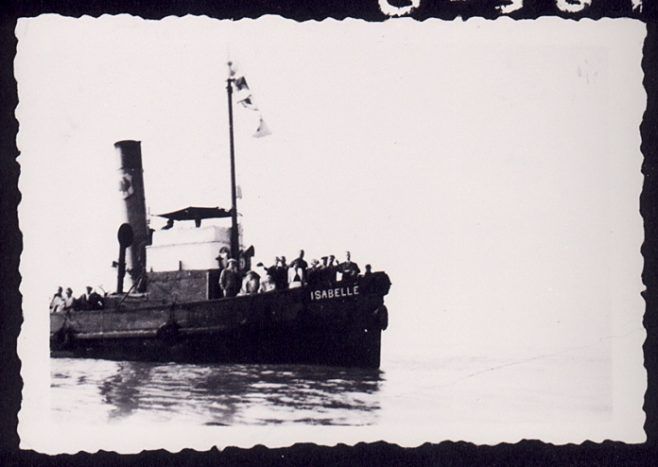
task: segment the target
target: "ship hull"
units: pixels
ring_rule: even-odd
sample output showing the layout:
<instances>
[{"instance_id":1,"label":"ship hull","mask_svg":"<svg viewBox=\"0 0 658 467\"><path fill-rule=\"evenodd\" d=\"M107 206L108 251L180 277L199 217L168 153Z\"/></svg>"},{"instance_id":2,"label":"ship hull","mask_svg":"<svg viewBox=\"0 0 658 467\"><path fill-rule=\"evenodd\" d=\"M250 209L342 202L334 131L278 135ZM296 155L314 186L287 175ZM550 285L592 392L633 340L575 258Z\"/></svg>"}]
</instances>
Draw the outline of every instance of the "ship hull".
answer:
<instances>
[{"instance_id":1,"label":"ship hull","mask_svg":"<svg viewBox=\"0 0 658 467\"><path fill-rule=\"evenodd\" d=\"M72 311L65 315L51 315L51 356L200 363L226 363L313 364L339 366L378 368L380 364L381 332L387 325L388 315L382 299L391 284L385 274L375 277L369 284L362 281L337 283L329 287L308 287L230 298L197 302L153 304L147 301L95 311Z\"/></svg>"}]
</instances>

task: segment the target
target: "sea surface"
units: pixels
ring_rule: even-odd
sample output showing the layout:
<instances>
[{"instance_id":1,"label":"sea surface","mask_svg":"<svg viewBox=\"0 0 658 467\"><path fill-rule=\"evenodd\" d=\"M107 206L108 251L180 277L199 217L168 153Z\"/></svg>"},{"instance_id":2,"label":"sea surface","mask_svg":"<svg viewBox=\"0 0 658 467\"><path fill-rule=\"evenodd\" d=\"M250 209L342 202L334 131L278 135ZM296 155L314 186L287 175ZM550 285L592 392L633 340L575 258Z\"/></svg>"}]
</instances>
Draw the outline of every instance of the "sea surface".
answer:
<instances>
[{"instance_id":1,"label":"sea surface","mask_svg":"<svg viewBox=\"0 0 658 467\"><path fill-rule=\"evenodd\" d=\"M272 425L297 424L317 425L362 426L413 422L418 425L497 421L534 424L551 423L563 424L573 420L583 423L598 423L609 419L612 410L611 399L610 362L595 352L559 352L545 355L522 355L515 358L467 357L442 357L418 359L411 356L385 360L380 370L354 369L299 365L204 365L75 359L51 359L50 410L55 417L82 423L183 422L197 426Z\"/></svg>"}]
</instances>

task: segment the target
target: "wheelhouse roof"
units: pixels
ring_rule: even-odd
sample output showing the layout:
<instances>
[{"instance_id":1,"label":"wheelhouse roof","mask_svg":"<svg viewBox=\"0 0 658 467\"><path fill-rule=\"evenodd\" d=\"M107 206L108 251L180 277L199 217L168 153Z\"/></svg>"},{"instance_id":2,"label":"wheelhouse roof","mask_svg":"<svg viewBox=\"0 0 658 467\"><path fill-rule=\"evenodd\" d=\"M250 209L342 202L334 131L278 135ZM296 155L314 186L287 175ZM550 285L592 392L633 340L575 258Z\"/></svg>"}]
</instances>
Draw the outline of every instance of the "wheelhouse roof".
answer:
<instances>
[{"instance_id":1,"label":"wheelhouse roof","mask_svg":"<svg viewBox=\"0 0 658 467\"><path fill-rule=\"evenodd\" d=\"M217 207L189 207L171 212L162 214L158 214L158 216L175 221L188 220L196 220L214 218L227 218L232 216L231 210L227 210Z\"/></svg>"}]
</instances>

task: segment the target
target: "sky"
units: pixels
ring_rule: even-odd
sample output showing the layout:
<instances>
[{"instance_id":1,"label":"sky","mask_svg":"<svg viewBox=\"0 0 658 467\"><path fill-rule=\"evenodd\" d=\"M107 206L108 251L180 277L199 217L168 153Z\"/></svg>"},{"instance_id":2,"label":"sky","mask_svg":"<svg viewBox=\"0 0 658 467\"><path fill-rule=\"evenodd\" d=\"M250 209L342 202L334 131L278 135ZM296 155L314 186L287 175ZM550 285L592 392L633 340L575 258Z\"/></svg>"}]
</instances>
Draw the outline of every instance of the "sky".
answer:
<instances>
[{"instance_id":1,"label":"sky","mask_svg":"<svg viewBox=\"0 0 658 467\"><path fill-rule=\"evenodd\" d=\"M89 284L111 290L115 285L116 230L121 221L114 142L131 138L142 142L147 205L152 215L192 205L229 207L230 199L226 91L227 59L233 60L245 76L272 135L252 139L258 121L254 113L236 106L236 157L245 243L255 245L257 260L268 262L280 254L292 259L301 247L310 259L351 250L354 261L388 272L393 285L386 299L391 327L383 334L383 360L405 354L427 359L438 354L515 356L557 352L609 339L604 351L612 372L642 360L641 244L643 233L638 201L642 182L639 126L645 105L640 64L644 25L628 20L579 21L415 21L402 19L370 24L354 20L298 23L270 17L232 22L192 17L147 21L126 15L76 19L49 15L19 21L16 68L19 96L20 225L24 243L21 266L25 324L20 344L42 360L47 357L47 304L57 285L72 286L76 294ZM618 341L609 337L630 334L634 339ZM613 386L621 397L630 388Z\"/></svg>"}]
</instances>

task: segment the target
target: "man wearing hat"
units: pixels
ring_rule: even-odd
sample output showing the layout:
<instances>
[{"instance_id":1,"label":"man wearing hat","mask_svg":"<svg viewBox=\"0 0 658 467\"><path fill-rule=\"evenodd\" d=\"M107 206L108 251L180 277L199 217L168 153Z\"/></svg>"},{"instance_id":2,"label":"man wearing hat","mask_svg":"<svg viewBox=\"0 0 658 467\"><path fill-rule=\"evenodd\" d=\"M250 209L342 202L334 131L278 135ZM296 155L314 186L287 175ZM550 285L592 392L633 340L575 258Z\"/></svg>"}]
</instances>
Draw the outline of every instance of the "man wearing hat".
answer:
<instances>
[{"instance_id":1,"label":"man wearing hat","mask_svg":"<svg viewBox=\"0 0 658 467\"><path fill-rule=\"evenodd\" d=\"M239 295L249 295L258 293L260 289L260 275L254 271L250 269L246 274L242 282L242 287Z\"/></svg>"},{"instance_id":2,"label":"man wearing hat","mask_svg":"<svg viewBox=\"0 0 658 467\"><path fill-rule=\"evenodd\" d=\"M275 270L275 274L274 279L277 290L284 290L288 289L288 267L285 256L281 256L283 257L278 258L278 262L277 266Z\"/></svg>"},{"instance_id":3,"label":"man wearing hat","mask_svg":"<svg viewBox=\"0 0 658 467\"><path fill-rule=\"evenodd\" d=\"M307 262L304 259L305 250L300 250L298 257L290 263L290 268L292 271L293 278L292 278L291 282L299 282L299 285L301 285L307 281L306 273L308 266Z\"/></svg>"},{"instance_id":4,"label":"man wearing hat","mask_svg":"<svg viewBox=\"0 0 658 467\"><path fill-rule=\"evenodd\" d=\"M321 281L321 272L322 274L320 262L316 259L312 259L311 264L307 271L307 279L308 285L317 286Z\"/></svg>"},{"instance_id":5,"label":"man wearing hat","mask_svg":"<svg viewBox=\"0 0 658 467\"><path fill-rule=\"evenodd\" d=\"M261 267L265 273L263 278L260 282L259 292L268 292L276 289L276 287L274 279L276 275L276 268L279 262L279 258L276 256L275 263L271 266L267 267L261 262L257 262L257 267Z\"/></svg>"},{"instance_id":6,"label":"man wearing hat","mask_svg":"<svg viewBox=\"0 0 658 467\"><path fill-rule=\"evenodd\" d=\"M346 261L339 265L339 269L342 274L343 280L352 280L352 281L356 279L360 273L360 269L357 264L351 261L351 255L350 251L346 251Z\"/></svg>"},{"instance_id":7,"label":"man wearing hat","mask_svg":"<svg viewBox=\"0 0 658 467\"><path fill-rule=\"evenodd\" d=\"M59 286L56 293L53 296L50 303L50 312L53 313L59 311L60 308L63 307L64 303L63 290L61 286Z\"/></svg>"},{"instance_id":8,"label":"man wearing hat","mask_svg":"<svg viewBox=\"0 0 658 467\"><path fill-rule=\"evenodd\" d=\"M86 293L84 296L86 300L86 309L91 310L96 310L103 309L104 305L104 301L100 294L93 290L92 286L86 286Z\"/></svg>"},{"instance_id":9,"label":"man wearing hat","mask_svg":"<svg viewBox=\"0 0 658 467\"><path fill-rule=\"evenodd\" d=\"M215 259L218 261L219 265L219 269L223 269L226 268L229 255L229 250L227 247L223 247L219 250L219 254Z\"/></svg>"},{"instance_id":10,"label":"man wearing hat","mask_svg":"<svg viewBox=\"0 0 658 467\"><path fill-rule=\"evenodd\" d=\"M240 274L237 268L237 261L231 257L227 262L227 267L221 271L219 279L219 284L224 297L233 297L237 295L240 290L241 284L241 279Z\"/></svg>"},{"instance_id":11,"label":"man wearing hat","mask_svg":"<svg viewBox=\"0 0 658 467\"><path fill-rule=\"evenodd\" d=\"M337 271L338 269L335 263L335 255L329 255L328 260L324 268L324 272L323 273L324 279L327 283L331 285L335 284Z\"/></svg>"},{"instance_id":12,"label":"man wearing hat","mask_svg":"<svg viewBox=\"0 0 658 467\"><path fill-rule=\"evenodd\" d=\"M75 298L73 296L73 292L72 290L69 286L66 290L66 294L64 298L64 305L63 309L67 311L74 309L75 302Z\"/></svg>"}]
</instances>

